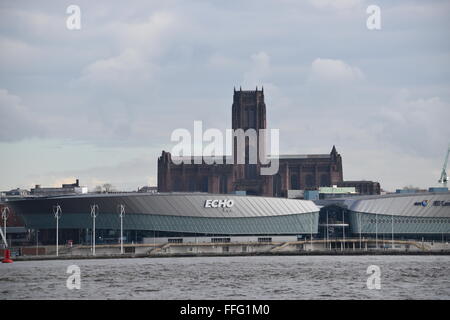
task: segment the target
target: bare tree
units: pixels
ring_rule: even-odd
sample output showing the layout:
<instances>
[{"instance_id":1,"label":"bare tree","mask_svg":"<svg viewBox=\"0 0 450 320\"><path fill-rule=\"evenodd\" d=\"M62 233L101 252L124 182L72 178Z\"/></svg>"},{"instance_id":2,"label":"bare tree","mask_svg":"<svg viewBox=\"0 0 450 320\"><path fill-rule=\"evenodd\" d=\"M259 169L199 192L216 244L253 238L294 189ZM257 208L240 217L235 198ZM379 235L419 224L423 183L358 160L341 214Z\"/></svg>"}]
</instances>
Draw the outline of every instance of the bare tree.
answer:
<instances>
[{"instance_id":1,"label":"bare tree","mask_svg":"<svg viewBox=\"0 0 450 320\"><path fill-rule=\"evenodd\" d=\"M104 192L108 193L114 191L114 189L113 185L109 183L106 183L102 185Z\"/></svg>"},{"instance_id":2,"label":"bare tree","mask_svg":"<svg viewBox=\"0 0 450 320\"><path fill-rule=\"evenodd\" d=\"M420 190L420 188L412 186L413 185L406 185L408 186L404 186L403 189L404 190Z\"/></svg>"}]
</instances>

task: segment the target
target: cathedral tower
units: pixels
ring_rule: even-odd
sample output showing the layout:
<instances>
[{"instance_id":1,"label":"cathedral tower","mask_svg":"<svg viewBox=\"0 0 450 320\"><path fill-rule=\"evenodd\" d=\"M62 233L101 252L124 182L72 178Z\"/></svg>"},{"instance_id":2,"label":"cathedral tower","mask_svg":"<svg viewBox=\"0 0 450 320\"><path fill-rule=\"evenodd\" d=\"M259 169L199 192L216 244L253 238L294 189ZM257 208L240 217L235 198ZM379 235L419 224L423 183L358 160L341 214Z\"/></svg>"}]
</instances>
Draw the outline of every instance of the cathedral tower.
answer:
<instances>
[{"instance_id":1,"label":"cathedral tower","mask_svg":"<svg viewBox=\"0 0 450 320\"><path fill-rule=\"evenodd\" d=\"M247 191L248 194L261 194L263 191L265 177L260 175L259 149L260 141L263 137L259 135L259 130L266 129L266 106L264 100L264 90L260 90L256 87L256 91L250 91L234 90L232 110L232 129L235 131L241 129L246 133L244 147L245 145L245 164L238 164L238 140L235 136L233 140L234 174L235 190ZM249 163L252 159L257 161L255 162ZM252 139L252 132L256 135Z\"/></svg>"}]
</instances>

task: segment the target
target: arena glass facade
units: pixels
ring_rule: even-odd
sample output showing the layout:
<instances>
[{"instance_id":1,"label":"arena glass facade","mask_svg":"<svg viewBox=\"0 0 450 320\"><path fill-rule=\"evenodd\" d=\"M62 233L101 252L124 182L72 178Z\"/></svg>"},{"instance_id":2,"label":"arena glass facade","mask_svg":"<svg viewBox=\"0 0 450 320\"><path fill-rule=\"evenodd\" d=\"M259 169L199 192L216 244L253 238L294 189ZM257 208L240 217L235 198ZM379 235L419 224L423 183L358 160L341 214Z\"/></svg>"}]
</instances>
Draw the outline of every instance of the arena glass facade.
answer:
<instances>
[{"instance_id":1,"label":"arena glass facade","mask_svg":"<svg viewBox=\"0 0 450 320\"><path fill-rule=\"evenodd\" d=\"M331 199L314 201L321 207L319 222L319 234L325 237L328 231L328 238L340 238L344 235L351 237L381 238L390 239L419 239L445 241L450 238L450 193L440 193L395 194L380 196L372 196L352 197L345 199Z\"/></svg>"},{"instance_id":2,"label":"arena glass facade","mask_svg":"<svg viewBox=\"0 0 450 320\"><path fill-rule=\"evenodd\" d=\"M97 194L26 199L13 201L7 203L15 212L23 217L27 228L39 231L39 239L44 243L53 243L56 233L56 220L53 213L54 206L59 205L63 211L59 222L59 236L61 243L71 240L75 243L87 243L91 242L93 221L91 214L91 205L98 205L99 212L96 218L96 243L118 243L120 225L119 206L123 205L125 209L125 216L123 220L125 242L140 242L145 237L214 236L271 235L296 235L300 237L318 233L319 208L311 201L276 198L230 195L219 195L199 193L176 194L178 193L161 194L125 193L123 194Z\"/></svg>"},{"instance_id":3,"label":"arena glass facade","mask_svg":"<svg viewBox=\"0 0 450 320\"><path fill-rule=\"evenodd\" d=\"M91 204L98 205L99 213L96 219L96 243L117 243L120 235L119 205L124 205L126 214L123 220L125 242L140 243L144 237L256 236L295 235L303 239L308 237L335 239L348 238L409 239L446 241L450 240L450 193L426 193L377 196L367 196L311 201L265 197L192 193L146 194L138 193L126 193L122 194L97 194L26 199L6 202L9 207L23 217L27 228L35 232L39 229L39 242L53 244L56 236L56 221L53 214L53 206L61 205L62 213L59 223L61 244L71 239L74 243L90 243L92 239L92 230L93 220L90 213Z\"/></svg>"}]
</instances>

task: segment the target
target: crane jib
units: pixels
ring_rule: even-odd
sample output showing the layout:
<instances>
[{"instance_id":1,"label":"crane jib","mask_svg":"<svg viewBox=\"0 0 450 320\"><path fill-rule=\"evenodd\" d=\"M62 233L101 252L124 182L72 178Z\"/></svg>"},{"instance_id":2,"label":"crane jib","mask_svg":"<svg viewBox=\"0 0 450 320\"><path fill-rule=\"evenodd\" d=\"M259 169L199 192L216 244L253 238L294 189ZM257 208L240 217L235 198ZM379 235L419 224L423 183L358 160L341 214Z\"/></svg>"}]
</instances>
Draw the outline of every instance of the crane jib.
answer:
<instances>
[{"instance_id":1,"label":"crane jib","mask_svg":"<svg viewBox=\"0 0 450 320\"><path fill-rule=\"evenodd\" d=\"M450 145L449 145L445 158L440 178L438 182L443 184L444 188L445 187L447 186L448 178L446 171L447 166L448 162L448 160L450 152Z\"/></svg>"}]
</instances>

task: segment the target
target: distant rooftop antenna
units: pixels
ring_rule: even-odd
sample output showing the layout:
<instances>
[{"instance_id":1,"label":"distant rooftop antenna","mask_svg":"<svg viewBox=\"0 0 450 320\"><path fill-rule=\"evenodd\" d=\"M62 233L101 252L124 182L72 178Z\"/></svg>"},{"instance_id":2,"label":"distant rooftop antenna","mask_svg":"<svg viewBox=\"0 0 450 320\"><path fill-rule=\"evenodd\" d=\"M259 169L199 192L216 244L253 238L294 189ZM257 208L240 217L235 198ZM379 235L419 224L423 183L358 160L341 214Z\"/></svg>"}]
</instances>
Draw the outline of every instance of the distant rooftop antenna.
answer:
<instances>
[{"instance_id":1,"label":"distant rooftop antenna","mask_svg":"<svg viewBox=\"0 0 450 320\"><path fill-rule=\"evenodd\" d=\"M444 186L442 187L447 187L447 183L449 178L446 172L447 164L448 164L448 160L450 152L450 145L449 143L448 149L446 155L441 173L441 174L440 178L438 182L442 184Z\"/></svg>"}]
</instances>

